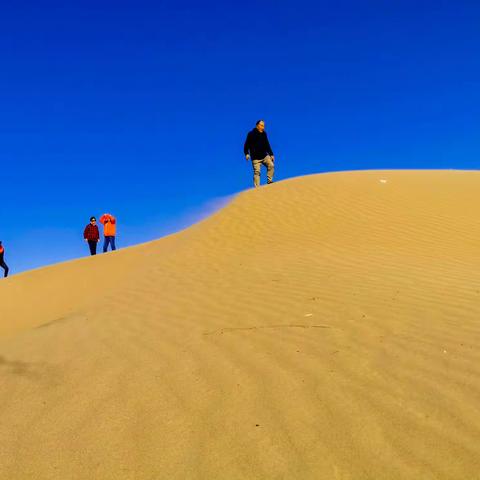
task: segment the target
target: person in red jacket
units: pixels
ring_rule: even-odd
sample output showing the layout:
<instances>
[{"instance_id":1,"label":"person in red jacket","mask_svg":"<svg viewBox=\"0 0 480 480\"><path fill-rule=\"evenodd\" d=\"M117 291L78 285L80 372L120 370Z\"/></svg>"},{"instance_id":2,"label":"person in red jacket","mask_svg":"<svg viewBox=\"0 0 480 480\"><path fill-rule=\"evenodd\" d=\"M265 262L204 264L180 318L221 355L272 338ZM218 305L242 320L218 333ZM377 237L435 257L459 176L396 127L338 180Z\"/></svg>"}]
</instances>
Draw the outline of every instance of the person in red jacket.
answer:
<instances>
[{"instance_id":1,"label":"person in red jacket","mask_svg":"<svg viewBox=\"0 0 480 480\"><path fill-rule=\"evenodd\" d=\"M103 249L104 254L107 250L110 243L111 246L111 250L116 250L115 242L116 230L116 218L112 215L108 213L104 213L100 218L100 222L104 225L104 235L105 239Z\"/></svg>"},{"instance_id":2,"label":"person in red jacket","mask_svg":"<svg viewBox=\"0 0 480 480\"><path fill-rule=\"evenodd\" d=\"M2 243L0 240L0 268L1 266L4 270L4 275L5 279L7 277L9 272L9 268L5 262L4 260L4 256L5 250L3 246L2 247Z\"/></svg>"},{"instance_id":3,"label":"person in red jacket","mask_svg":"<svg viewBox=\"0 0 480 480\"><path fill-rule=\"evenodd\" d=\"M100 239L99 230L96 224L96 220L95 216L90 218L90 223L85 227L84 232L84 240L88 243L90 250L91 255L96 255L97 245Z\"/></svg>"}]
</instances>

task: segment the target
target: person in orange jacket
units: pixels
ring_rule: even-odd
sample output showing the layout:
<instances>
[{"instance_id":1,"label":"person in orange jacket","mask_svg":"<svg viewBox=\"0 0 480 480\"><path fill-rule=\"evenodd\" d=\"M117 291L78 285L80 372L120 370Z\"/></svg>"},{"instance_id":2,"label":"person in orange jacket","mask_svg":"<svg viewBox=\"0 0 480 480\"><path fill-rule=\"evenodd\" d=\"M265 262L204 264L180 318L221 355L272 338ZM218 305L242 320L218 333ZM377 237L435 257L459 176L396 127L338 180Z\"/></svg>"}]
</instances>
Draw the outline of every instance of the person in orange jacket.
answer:
<instances>
[{"instance_id":1,"label":"person in orange jacket","mask_svg":"<svg viewBox=\"0 0 480 480\"><path fill-rule=\"evenodd\" d=\"M103 253L107 252L108 246L111 245L111 251L116 250L115 242L116 230L116 219L112 214L106 213L101 216L99 220L104 226L104 233L105 241L104 239Z\"/></svg>"},{"instance_id":2,"label":"person in orange jacket","mask_svg":"<svg viewBox=\"0 0 480 480\"><path fill-rule=\"evenodd\" d=\"M4 256L5 250L3 246L2 247L2 243L0 240L0 268L1 266L4 270L4 277L7 277L9 272L9 268L5 262L4 260Z\"/></svg>"}]
</instances>

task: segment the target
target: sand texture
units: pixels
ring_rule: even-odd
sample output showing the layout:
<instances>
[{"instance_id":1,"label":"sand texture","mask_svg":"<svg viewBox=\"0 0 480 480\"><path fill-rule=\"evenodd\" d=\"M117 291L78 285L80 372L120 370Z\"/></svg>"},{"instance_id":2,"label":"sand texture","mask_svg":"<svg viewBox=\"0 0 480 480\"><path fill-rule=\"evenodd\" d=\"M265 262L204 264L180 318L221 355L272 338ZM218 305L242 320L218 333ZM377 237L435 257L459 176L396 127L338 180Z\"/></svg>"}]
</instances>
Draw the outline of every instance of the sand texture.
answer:
<instances>
[{"instance_id":1,"label":"sand texture","mask_svg":"<svg viewBox=\"0 0 480 480\"><path fill-rule=\"evenodd\" d=\"M20 274L0 282L0 479L123 480L192 479L221 480L310 479L315 480L480 479L480 173L463 171L368 171L317 175L290 180L240 194L232 203L208 219L180 233L144 245Z\"/></svg>"}]
</instances>

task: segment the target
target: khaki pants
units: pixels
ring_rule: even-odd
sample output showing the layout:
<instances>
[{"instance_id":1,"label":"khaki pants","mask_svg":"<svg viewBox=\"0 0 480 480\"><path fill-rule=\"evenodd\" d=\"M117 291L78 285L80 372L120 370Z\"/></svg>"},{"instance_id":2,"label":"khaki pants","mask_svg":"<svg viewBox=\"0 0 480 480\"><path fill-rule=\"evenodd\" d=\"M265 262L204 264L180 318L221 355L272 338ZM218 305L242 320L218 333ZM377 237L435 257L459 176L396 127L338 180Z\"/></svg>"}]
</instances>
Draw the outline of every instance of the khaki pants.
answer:
<instances>
[{"instance_id":1,"label":"khaki pants","mask_svg":"<svg viewBox=\"0 0 480 480\"><path fill-rule=\"evenodd\" d=\"M268 155L263 159L259 160L253 159L252 162L254 174L254 186L256 187L260 186L260 181L261 165L264 165L267 169L267 183L273 183L274 167L274 163L271 157Z\"/></svg>"}]
</instances>

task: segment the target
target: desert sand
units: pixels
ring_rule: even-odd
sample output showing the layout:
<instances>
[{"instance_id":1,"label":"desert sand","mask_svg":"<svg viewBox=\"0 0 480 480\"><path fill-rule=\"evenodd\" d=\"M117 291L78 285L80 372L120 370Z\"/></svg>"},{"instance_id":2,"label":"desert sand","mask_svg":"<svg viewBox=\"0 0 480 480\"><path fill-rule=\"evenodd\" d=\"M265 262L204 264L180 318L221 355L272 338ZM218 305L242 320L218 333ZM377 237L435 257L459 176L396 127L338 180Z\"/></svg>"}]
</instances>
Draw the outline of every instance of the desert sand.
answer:
<instances>
[{"instance_id":1,"label":"desert sand","mask_svg":"<svg viewBox=\"0 0 480 480\"><path fill-rule=\"evenodd\" d=\"M176 479L349 479L480 479L480 171L366 171L323 174L299 178L240 193L225 209L182 232L151 243L19 274L0 282L0 478L11 480L35 479L137 480Z\"/></svg>"}]
</instances>

